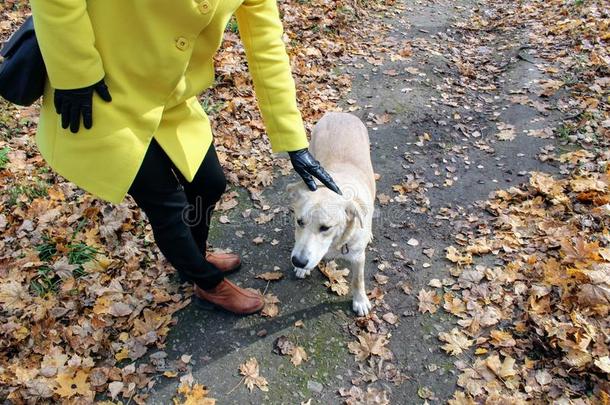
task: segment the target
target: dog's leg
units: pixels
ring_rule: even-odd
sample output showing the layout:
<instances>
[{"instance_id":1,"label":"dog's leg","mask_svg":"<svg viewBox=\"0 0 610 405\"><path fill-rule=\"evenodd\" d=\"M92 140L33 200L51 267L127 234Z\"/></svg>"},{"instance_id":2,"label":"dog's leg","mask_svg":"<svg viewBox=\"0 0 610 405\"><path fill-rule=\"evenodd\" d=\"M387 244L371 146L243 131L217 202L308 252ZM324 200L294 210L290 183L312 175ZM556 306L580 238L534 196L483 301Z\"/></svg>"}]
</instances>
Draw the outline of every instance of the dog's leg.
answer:
<instances>
[{"instance_id":1,"label":"dog's leg","mask_svg":"<svg viewBox=\"0 0 610 405\"><path fill-rule=\"evenodd\" d=\"M368 314L372 306L366 294L364 278L365 260L365 253L363 252L351 263L352 279L353 311L360 316L364 316Z\"/></svg>"},{"instance_id":2,"label":"dog's leg","mask_svg":"<svg viewBox=\"0 0 610 405\"><path fill-rule=\"evenodd\" d=\"M312 269L308 269L300 268L295 267L294 269L296 277L299 278L303 279L310 275Z\"/></svg>"}]
</instances>

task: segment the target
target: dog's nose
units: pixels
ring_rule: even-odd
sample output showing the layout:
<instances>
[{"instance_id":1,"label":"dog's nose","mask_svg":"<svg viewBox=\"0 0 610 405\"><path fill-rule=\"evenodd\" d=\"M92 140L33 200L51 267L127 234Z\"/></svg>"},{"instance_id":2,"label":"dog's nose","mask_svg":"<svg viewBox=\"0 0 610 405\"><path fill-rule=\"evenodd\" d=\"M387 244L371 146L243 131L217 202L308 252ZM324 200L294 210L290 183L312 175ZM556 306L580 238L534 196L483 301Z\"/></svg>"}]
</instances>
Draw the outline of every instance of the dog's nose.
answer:
<instances>
[{"instance_id":1,"label":"dog's nose","mask_svg":"<svg viewBox=\"0 0 610 405\"><path fill-rule=\"evenodd\" d=\"M307 264L307 260L304 260L300 257L295 255L291 257L291 261L294 266L298 268L305 268L306 264Z\"/></svg>"}]
</instances>

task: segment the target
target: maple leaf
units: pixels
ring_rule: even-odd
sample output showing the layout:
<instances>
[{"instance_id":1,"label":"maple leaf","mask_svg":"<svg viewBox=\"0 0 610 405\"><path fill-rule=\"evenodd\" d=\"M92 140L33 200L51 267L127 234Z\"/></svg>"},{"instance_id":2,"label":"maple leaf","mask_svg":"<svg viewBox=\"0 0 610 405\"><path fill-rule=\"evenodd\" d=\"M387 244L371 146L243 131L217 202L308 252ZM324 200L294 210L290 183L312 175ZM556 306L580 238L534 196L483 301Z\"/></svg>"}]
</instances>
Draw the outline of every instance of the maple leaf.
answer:
<instances>
[{"instance_id":1,"label":"maple leaf","mask_svg":"<svg viewBox=\"0 0 610 405\"><path fill-rule=\"evenodd\" d=\"M489 241L485 238L478 238L470 243L466 248L467 253L472 254L480 255L491 252L493 247Z\"/></svg>"},{"instance_id":2,"label":"maple leaf","mask_svg":"<svg viewBox=\"0 0 610 405\"><path fill-rule=\"evenodd\" d=\"M516 375L517 371L514 369L515 361L512 357L509 356L505 357L504 361L501 361L498 355L495 354L488 357L485 361L485 363L490 370L494 372L499 378L504 379Z\"/></svg>"},{"instance_id":3,"label":"maple leaf","mask_svg":"<svg viewBox=\"0 0 610 405\"><path fill-rule=\"evenodd\" d=\"M306 352L303 347L299 346L297 346L292 350L291 357L291 361L293 365L298 366L304 362L308 361L308 356Z\"/></svg>"},{"instance_id":4,"label":"maple leaf","mask_svg":"<svg viewBox=\"0 0 610 405\"><path fill-rule=\"evenodd\" d=\"M418 310L422 313L429 312L433 314L437 311L441 298L435 291L428 291L424 289L421 289L418 294L419 306Z\"/></svg>"},{"instance_id":5,"label":"maple leaf","mask_svg":"<svg viewBox=\"0 0 610 405\"><path fill-rule=\"evenodd\" d=\"M343 296L348 294L349 290L349 285L345 277L349 274L349 269L337 269L337 264L333 261L326 264L321 263L317 268L329 279L323 284L328 287L339 296Z\"/></svg>"},{"instance_id":6,"label":"maple leaf","mask_svg":"<svg viewBox=\"0 0 610 405\"><path fill-rule=\"evenodd\" d=\"M569 183L572 191L577 192L585 192L589 191L604 192L607 190L608 186L605 182L598 178L596 174L592 173L589 177L580 177L571 179Z\"/></svg>"},{"instance_id":7,"label":"maple leaf","mask_svg":"<svg viewBox=\"0 0 610 405\"><path fill-rule=\"evenodd\" d=\"M494 346L501 347L512 347L516 345L516 342L511 333L506 331L497 330L493 330L490 332L491 342Z\"/></svg>"},{"instance_id":8,"label":"maple leaf","mask_svg":"<svg viewBox=\"0 0 610 405\"><path fill-rule=\"evenodd\" d=\"M559 80L542 80L540 83L541 90L540 95L546 97L550 97L554 95L558 90L560 88L565 84L563 81Z\"/></svg>"},{"instance_id":9,"label":"maple leaf","mask_svg":"<svg viewBox=\"0 0 610 405\"><path fill-rule=\"evenodd\" d=\"M240 375L244 376L243 381L247 388L251 391L256 387L265 392L269 391L267 380L263 377L259 375L259 366L258 362L256 358L252 357L244 363L239 366Z\"/></svg>"},{"instance_id":10,"label":"maple leaf","mask_svg":"<svg viewBox=\"0 0 610 405\"><path fill-rule=\"evenodd\" d=\"M592 307L601 306L606 306L610 305L610 285L606 285L584 284L579 287L578 295L578 301L581 305L586 306Z\"/></svg>"},{"instance_id":11,"label":"maple leaf","mask_svg":"<svg viewBox=\"0 0 610 405\"><path fill-rule=\"evenodd\" d=\"M573 264L577 267L582 267L587 265L591 261L598 261L600 258L598 253L600 248L598 241L588 242L584 238L578 237L573 244L568 238L561 241L562 252L564 253L563 262Z\"/></svg>"},{"instance_id":12,"label":"maple leaf","mask_svg":"<svg viewBox=\"0 0 610 405\"><path fill-rule=\"evenodd\" d=\"M56 393L63 398L69 398L75 395L89 396L92 392L89 384L87 381L88 375L84 370L80 370L75 373L77 374L69 373L59 373L55 380L58 384L58 386L55 390Z\"/></svg>"},{"instance_id":13,"label":"maple leaf","mask_svg":"<svg viewBox=\"0 0 610 405\"><path fill-rule=\"evenodd\" d=\"M348 348L351 354L355 354L355 356L358 361L362 361L372 356L378 356L386 360L391 358L392 356L391 352L385 347L389 342L386 336L384 335L363 332L357 336L358 342L348 342Z\"/></svg>"},{"instance_id":14,"label":"maple leaf","mask_svg":"<svg viewBox=\"0 0 610 405\"><path fill-rule=\"evenodd\" d=\"M31 301L31 296L25 287L20 283L16 281L8 281L8 282L0 284L0 303L2 303L4 308L13 311L23 309Z\"/></svg>"},{"instance_id":15,"label":"maple leaf","mask_svg":"<svg viewBox=\"0 0 610 405\"><path fill-rule=\"evenodd\" d=\"M385 194L381 193L377 195L377 198L380 204L383 206L387 205L391 200L391 197Z\"/></svg>"},{"instance_id":16,"label":"maple leaf","mask_svg":"<svg viewBox=\"0 0 610 405\"><path fill-rule=\"evenodd\" d=\"M467 265L472 263L472 255L469 253L462 255L461 256L459 252L454 246L450 246L445 249L446 251L446 258L451 261L455 263L463 265Z\"/></svg>"},{"instance_id":17,"label":"maple leaf","mask_svg":"<svg viewBox=\"0 0 610 405\"><path fill-rule=\"evenodd\" d=\"M456 328L454 328L448 333L442 331L439 335L439 339L447 343L442 346L443 350L444 350L451 355L456 356L460 354L469 348L475 342L468 339L466 335L465 335Z\"/></svg>"},{"instance_id":18,"label":"maple leaf","mask_svg":"<svg viewBox=\"0 0 610 405\"><path fill-rule=\"evenodd\" d=\"M445 293L443 297L444 299L444 303L443 308L454 315L459 316L463 315L466 311L466 306L464 302L459 298L450 293Z\"/></svg>"},{"instance_id":19,"label":"maple leaf","mask_svg":"<svg viewBox=\"0 0 610 405\"><path fill-rule=\"evenodd\" d=\"M177 398L172 399L174 405L216 405L216 400L207 396L209 392L206 387L201 384L196 383L192 385L186 382L182 382L176 391L184 397L184 401Z\"/></svg>"},{"instance_id":20,"label":"maple leaf","mask_svg":"<svg viewBox=\"0 0 610 405\"><path fill-rule=\"evenodd\" d=\"M279 313L279 307L277 304L281 303L280 302L276 295L270 293L263 295L264 306L261 312L262 315L268 317L276 317Z\"/></svg>"},{"instance_id":21,"label":"maple leaf","mask_svg":"<svg viewBox=\"0 0 610 405\"><path fill-rule=\"evenodd\" d=\"M530 183L535 188L542 193L548 195L552 197L557 197L563 194L564 190L564 182L558 181L551 176L544 173L538 172L531 172Z\"/></svg>"}]
</instances>

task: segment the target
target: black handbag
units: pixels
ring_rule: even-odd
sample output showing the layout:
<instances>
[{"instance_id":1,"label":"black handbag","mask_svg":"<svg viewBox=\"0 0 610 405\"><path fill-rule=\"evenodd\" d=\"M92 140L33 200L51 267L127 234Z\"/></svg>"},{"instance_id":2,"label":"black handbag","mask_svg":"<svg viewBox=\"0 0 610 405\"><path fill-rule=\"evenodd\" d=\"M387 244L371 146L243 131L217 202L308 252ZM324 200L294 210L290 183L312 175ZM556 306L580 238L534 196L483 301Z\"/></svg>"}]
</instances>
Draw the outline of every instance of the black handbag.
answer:
<instances>
[{"instance_id":1,"label":"black handbag","mask_svg":"<svg viewBox=\"0 0 610 405\"><path fill-rule=\"evenodd\" d=\"M7 41L0 52L0 96L12 103L23 106L30 106L43 95L46 78L46 69L35 34L32 17L29 17L19 29Z\"/></svg>"}]
</instances>

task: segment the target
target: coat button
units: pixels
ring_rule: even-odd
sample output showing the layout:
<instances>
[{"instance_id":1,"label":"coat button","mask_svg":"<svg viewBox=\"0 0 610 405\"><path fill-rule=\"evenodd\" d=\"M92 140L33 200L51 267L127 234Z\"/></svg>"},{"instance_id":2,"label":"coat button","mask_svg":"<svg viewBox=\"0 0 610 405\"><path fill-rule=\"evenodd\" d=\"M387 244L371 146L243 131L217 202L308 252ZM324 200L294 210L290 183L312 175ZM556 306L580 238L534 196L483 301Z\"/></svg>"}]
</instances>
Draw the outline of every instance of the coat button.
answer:
<instances>
[{"instance_id":1,"label":"coat button","mask_svg":"<svg viewBox=\"0 0 610 405\"><path fill-rule=\"evenodd\" d=\"M183 37L180 37L176 39L176 43L175 44L178 49L183 51L187 49L189 44L189 43L187 39Z\"/></svg>"},{"instance_id":2,"label":"coat button","mask_svg":"<svg viewBox=\"0 0 610 405\"><path fill-rule=\"evenodd\" d=\"M199 11L203 14L206 14L210 12L211 8L211 6L208 0L203 0L198 6Z\"/></svg>"}]
</instances>

